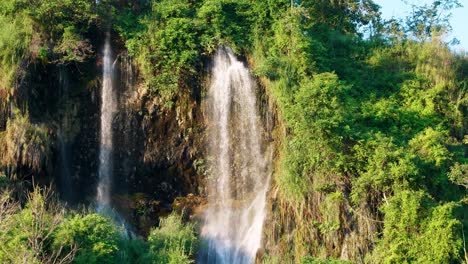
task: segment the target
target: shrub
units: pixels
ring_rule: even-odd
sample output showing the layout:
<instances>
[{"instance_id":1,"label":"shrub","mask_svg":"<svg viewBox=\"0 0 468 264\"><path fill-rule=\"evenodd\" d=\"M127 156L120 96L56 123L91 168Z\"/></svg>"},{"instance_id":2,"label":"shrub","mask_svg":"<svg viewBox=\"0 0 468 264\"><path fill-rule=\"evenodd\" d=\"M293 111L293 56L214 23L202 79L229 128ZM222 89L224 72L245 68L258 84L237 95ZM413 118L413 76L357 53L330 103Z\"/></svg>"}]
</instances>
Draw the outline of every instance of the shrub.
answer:
<instances>
[{"instance_id":1,"label":"shrub","mask_svg":"<svg viewBox=\"0 0 468 264\"><path fill-rule=\"evenodd\" d=\"M116 263L118 251L119 234L118 230L111 220L97 214L89 214L87 215L74 215L67 219L61 224L54 237L54 245L68 245L69 249L75 244L79 247L73 263Z\"/></svg>"},{"instance_id":2,"label":"shrub","mask_svg":"<svg viewBox=\"0 0 468 264\"><path fill-rule=\"evenodd\" d=\"M193 263L193 257L198 244L197 236L195 234L193 224L183 224L181 216L174 213L165 218L161 219L160 226L152 230L148 238L148 240L150 247L150 252L153 258L153 263L184 264Z\"/></svg>"}]
</instances>

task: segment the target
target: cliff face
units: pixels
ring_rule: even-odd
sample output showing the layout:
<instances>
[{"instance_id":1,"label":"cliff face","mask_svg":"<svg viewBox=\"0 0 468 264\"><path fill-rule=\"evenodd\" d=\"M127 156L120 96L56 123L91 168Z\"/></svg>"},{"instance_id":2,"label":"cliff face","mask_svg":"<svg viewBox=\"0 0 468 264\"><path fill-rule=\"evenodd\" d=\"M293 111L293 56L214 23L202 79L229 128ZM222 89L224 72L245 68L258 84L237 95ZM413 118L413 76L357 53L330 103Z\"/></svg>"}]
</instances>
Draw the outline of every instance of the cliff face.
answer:
<instances>
[{"instance_id":1,"label":"cliff face","mask_svg":"<svg viewBox=\"0 0 468 264\"><path fill-rule=\"evenodd\" d=\"M114 88L117 94L118 108L113 121L114 147L113 157L112 206L129 222L138 233L145 234L158 223L158 218L174 210L184 210L186 214L195 214L205 205L206 190L205 175L207 170L206 153L206 122L203 101L210 80L209 71L211 60L205 57L195 74L179 84L179 90L170 100L148 90L142 83L137 66L132 61L120 40L116 37L112 40L115 74ZM84 63L63 64L45 63L38 61L27 66L25 78L18 87L14 104L30 114L31 122L47 126L52 139L52 154L46 167L42 173L44 184L53 183L64 201L74 206L91 205L95 202L99 160L99 128L102 75L102 37L91 41L96 54ZM268 85L257 80L257 104L266 138L274 149L274 160L278 160L279 148L285 132L277 113L277 106L269 95ZM269 197L270 203L268 211L275 212L266 223L265 230L276 230L265 235L265 241L275 241L275 233L282 233L272 226L276 220L275 189L271 189ZM268 242L265 247L270 253L275 251ZM247 64L254 64L245 58L239 58Z\"/></svg>"},{"instance_id":2,"label":"cliff face","mask_svg":"<svg viewBox=\"0 0 468 264\"><path fill-rule=\"evenodd\" d=\"M200 74L185 83L180 84L180 89L169 103L157 95L146 90L140 83L137 69L120 43L118 38L113 40L115 76L115 89L118 99L118 111L113 120L114 142L115 147L113 155L114 162L112 190L112 204L139 231L146 233L155 223L160 215L164 215L172 210L172 204L177 197L194 197L203 193L204 153L204 124L201 103L202 93L203 67ZM41 173L44 177L39 180L45 184L52 182L58 190L63 200L74 205L94 203L98 177L99 149L100 87L102 83L102 57L100 49L102 44L98 39L92 43L95 48L95 56L84 63L74 63L66 65L36 61L30 64L24 69L26 73L15 92L15 100L11 103L22 112L29 113L31 123L45 125L51 138L51 154L45 167ZM5 107L2 118L9 116L9 108Z\"/></svg>"},{"instance_id":3,"label":"cliff face","mask_svg":"<svg viewBox=\"0 0 468 264\"><path fill-rule=\"evenodd\" d=\"M145 91L135 78L136 82L129 86L121 94L119 112L114 123L116 148L115 153L115 205L136 223L138 227L146 231L154 224L158 217L172 210L174 200L179 197L198 195L203 194L204 152L204 124L201 106L201 80L194 80L192 87L182 86L180 90L169 105L158 96Z\"/></svg>"}]
</instances>

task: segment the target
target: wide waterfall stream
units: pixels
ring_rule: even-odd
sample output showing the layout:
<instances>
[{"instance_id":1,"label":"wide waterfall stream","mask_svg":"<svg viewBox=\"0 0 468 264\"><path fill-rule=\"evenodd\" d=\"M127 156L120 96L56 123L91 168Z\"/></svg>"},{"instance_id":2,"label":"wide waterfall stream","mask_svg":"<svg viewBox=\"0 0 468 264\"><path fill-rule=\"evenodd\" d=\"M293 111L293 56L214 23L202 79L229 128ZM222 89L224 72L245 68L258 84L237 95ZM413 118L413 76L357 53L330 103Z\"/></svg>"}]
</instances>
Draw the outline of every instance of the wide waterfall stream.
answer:
<instances>
[{"instance_id":1,"label":"wide waterfall stream","mask_svg":"<svg viewBox=\"0 0 468 264\"><path fill-rule=\"evenodd\" d=\"M99 172L98 170L99 180L97 190L97 201L98 211L110 207L110 200L112 179L113 167L113 161L112 157L113 149L113 142L112 121L116 110L116 96L113 88L114 70L110 40L110 34L108 33L105 41L103 63L103 77L101 97L100 136L99 161Z\"/></svg>"},{"instance_id":2,"label":"wide waterfall stream","mask_svg":"<svg viewBox=\"0 0 468 264\"><path fill-rule=\"evenodd\" d=\"M265 216L266 194L269 187L271 161L268 146L264 143L263 132L256 100L255 85L248 69L235 56L231 49L222 48L216 53L212 73L212 82L208 92L205 109L208 120L208 164L210 169L208 181L208 208L205 213L205 222L200 233L207 243L207 248L202 250L199 260L202 263L253 263L258 249L261 245L262 229Z\"/></svg>"}]
</instances>

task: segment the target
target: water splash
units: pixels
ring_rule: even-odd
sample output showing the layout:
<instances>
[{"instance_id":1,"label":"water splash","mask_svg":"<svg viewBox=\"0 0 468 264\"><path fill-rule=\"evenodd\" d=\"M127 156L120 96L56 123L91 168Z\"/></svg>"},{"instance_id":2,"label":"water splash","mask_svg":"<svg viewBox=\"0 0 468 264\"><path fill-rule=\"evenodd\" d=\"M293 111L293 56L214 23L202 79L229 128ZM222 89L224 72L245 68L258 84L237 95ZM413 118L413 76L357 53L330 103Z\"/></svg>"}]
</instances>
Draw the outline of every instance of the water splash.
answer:
<instances>
[{"instance_id":1,"label":"water splash","mask_svg":"<svg viewBox=\"0 0 468 264\"><path fill-rule=\"evenodd\" d=\"M263 128L260 123L256 102L255 86L248 69L238 60L230 49L221 48L215 56L214 66L212 70L212 83L210 87L206 104L206 110L209 122L209 158L210 176L208 180L209 204L205 217L205 223L202 229L202 237L207 241L207 248L202 250L199 262L206 263L254 263L257 250L261 247L262 229L265 216L266 196L270 179L270 158L266 155L267 147L262 136Z\"/></svg>"},{"instance_id":2,"label":"water splash","mask_svg":"<svg viewBox=\"0 0 468 264\"><path fill-rule=\"evenodd\" d=\"M117 109L116 104L116 96L113 89L114 69L112 58L112 54L110 42L110 34L108 33L105 40L103 64L103 79L101 95L102 100L101 103L100 130L99 168L99 181L97 189L97 201L98 209L106 208L110 206L110 199L113 168L113 161L112 157L113 151L113 139L112 122Z\"/></svg>"}]
</instances>

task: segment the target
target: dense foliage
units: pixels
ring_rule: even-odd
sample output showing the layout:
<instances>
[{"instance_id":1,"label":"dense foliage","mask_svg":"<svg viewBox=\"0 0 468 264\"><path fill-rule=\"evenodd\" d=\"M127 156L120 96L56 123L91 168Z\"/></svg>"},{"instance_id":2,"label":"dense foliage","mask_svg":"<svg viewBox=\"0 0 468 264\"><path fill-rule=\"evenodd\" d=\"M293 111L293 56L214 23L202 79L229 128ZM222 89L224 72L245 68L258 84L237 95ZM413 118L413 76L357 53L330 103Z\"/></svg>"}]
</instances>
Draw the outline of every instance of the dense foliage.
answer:
<instances>
[{"instance_id":1,"label":"dense foliage","mask_svg":"<svg viewBox=\"0 0 468 264\"><path fill-rule=\"evenodd\" d=\"M58 60L62 62L81 61L92 53L91 47L83 36L89 29L96 16L96 12L91 10L92 2L84 0L74 1L69 0L65 1L60 0L46 1L27 1L5 0L0 3L0 19L2 26L0 31L1 65L0 79L2 84L2 90L11 90L22 72L21 65L36 57L45 61ZM7 98L4 94L2 98Z\"/></svg>"},{"instance_id":2,"label":"dense foliage","mask_svg":"<svg viewBox=\"0 0 468 264\"><path fill-rule=\"evenodd\" d=\"M276 101L286 130L281 159L281 169L276 178L276 185L280 192L282 207L278 210L279 232L292 220L295 224L285 235L284 248L272 253L298 259L305 255L324 257L345 257L357 260L396 263L408 261L437 262L457 262L463 260L463 235L467 220L462 212L466 207L466 190L460 182L465 181L466 147L464 143L467 125L466 70L467 59L464 55L454 54L438 36L449 28L443 15L459 4L455 1L437 2L416 9L406 21L382 22L378 14L378 7L370 1L343 1L339 3L307 1L291 6L289 2L227 1L178 1L169 3L162 1L152 3L152 11L142 16L142 34L135 34L127 40L128 46L137 57L150 88L160 92L165 88L171 92L192 74L205 54L210 54L217 45L230 45L239 53L249 55L254 72ZM293 231L293 237L285 238Z\"/></svg>"},{"instance_id":3,"label":"dense foliage","mask_svg":"<svg viewBox=\"0 0 468 264\"><path fill-rule=\"evenodd\" d=\"M175 263L179 264L192 263L194 250L198 244L193 225L189 224L185 225L180 216L173 214L161 220L160 226L152 230L146 242L139 238L132 238L123 227L109 218L94 213L71 211L65 209L55 198L49 190L37 187L33 192L29 193L24 208L12 200L10 191L3 189L0 195L0 262L5 263L135 263Z\"/></svg>"},{"instance_id":4,"label":"dense foliage","mask_svg":"<svg viewBox=\"0 0 468 264\"><path fill-rule=\"evenodd\" d=\"M387 263L459 263L468 261L466 253L468 164L467 108L468 58L464 53L454 53L441 37L451 29L446 15L460 4L455 0L435 1L430 5L416 7L406 20L383 21L379 15L379 7L370 0L318 1L188 0L134 1L104 1L97 7L94 1L78 0L29 1L1 0L0 8L0 110L14 96L28 63L56 64L83 63L93 55L93 48L89 39L96 27L105 32L107 23L111 24L137 65L144 86L152 97L161 97L167 107L172 107L179 94L186 93L192 82L203 78L209 56L221 45L230 46L250 64L253 73L277 107L279 137L278 166L272 189L279 193L265 229L265 239L273 241L274 247L265 249L264 263L340 263L339 258L360 262ZM191 224L183 225L180 218L172 216L161 222L161 227L152 231L147 242L126 239L116 225L99 215L66 212L57 205L45 206L45 194L34 192L23 207L7 196L0 205L0 260L14 261L46 262L54 258L73 259L77 263L112 263L137 259L144 263L190 263L196 249L196 238ZM0 166L7 169L9 179L37 173L47 160L49 153L49 136L44 126L30 123L27 113L19 113L12 116L0 133ZM40 236L33 227L41 225Z\"/></svg>"}]
</instances>

